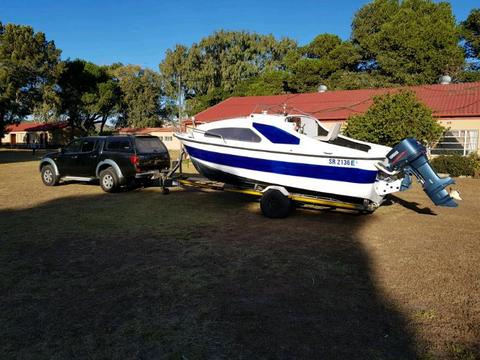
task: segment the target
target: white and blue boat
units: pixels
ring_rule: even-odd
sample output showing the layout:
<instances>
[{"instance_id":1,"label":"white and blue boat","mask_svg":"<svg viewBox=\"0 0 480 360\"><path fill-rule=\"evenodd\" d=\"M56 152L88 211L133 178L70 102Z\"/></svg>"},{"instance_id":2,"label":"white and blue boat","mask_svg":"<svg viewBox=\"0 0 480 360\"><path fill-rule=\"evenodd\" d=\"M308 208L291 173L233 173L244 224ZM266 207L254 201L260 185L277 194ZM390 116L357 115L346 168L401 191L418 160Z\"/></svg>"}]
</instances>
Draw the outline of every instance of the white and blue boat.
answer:
<instances>
[{"instance_id":1,"label":"white and blue boat","mask_svg":"<svg viewBox=\"0 0 480 360\"><path fill-rule=\"evenodd\" d=\"M262 189L277 187L288 193L309 194L366 204L372 210L380 205L386 195L394 192L406 190L411 184L410 175L414 175L422 182L425 191L437 205L455 207L456 203L444 188L454 181L449 178L441 179L431 168L425 154L425 148L414 139L406 139L394 148L356 140L339 134L340 123L328 130L316 119L307 115L284 115L262 113L204 124L175 135L181 142L199 173L208 179L242 187L254 187Z\"/></svg>"}]
</instances>

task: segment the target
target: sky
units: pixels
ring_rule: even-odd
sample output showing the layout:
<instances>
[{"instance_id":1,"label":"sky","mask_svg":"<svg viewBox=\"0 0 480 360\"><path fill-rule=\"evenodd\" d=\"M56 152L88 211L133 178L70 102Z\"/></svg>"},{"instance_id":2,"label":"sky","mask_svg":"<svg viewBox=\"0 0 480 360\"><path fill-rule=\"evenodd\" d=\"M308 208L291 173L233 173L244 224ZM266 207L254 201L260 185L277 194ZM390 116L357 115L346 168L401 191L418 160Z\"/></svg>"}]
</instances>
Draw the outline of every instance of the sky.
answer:
<instances>
[{"instance_id":1,"label":"sky","mask_svg":"<svg viewBox=\"0 0 480 360\"><path fill-rule=\"evenodd\" d=\"M166 50L178 44L190 45L217 30L244 30L266 34L273 34L276 38L287 37L292 38L300 44L307 44L317 35L326 32L336 34L343 39L349 39L351 21L356 11L363 5L369 2L365 0L338 0L334 1L320 0L239 0L235 1L219 0L212 1L204 0L165 1L160 0L10 0L0 0L0 21L4 23L13 23L33 26L34 30L44 32L49 40L54 40L57 47L61 49L63 59L81 58L102 65L118 62L126 64L136 64L158 70L158 65L164 57ZM457 21L465 20L471 9L480 7L479 0L452 0L451 4Z\"/></svg>"}]
</instances>

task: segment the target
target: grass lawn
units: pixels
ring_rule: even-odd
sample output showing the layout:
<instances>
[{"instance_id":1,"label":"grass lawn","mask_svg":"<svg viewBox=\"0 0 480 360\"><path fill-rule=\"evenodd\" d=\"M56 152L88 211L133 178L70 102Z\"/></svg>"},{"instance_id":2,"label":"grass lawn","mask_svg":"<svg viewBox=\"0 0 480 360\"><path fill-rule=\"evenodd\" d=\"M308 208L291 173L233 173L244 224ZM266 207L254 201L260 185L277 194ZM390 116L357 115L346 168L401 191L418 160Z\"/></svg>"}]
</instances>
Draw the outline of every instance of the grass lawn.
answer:
<instances>
[{"instance_id":1,"label":"grass lawn","mask_svg":"<svg viewBox=\"0 0 480 360\"><path fill-rule=\"evenodd\" d=\"M41 181L32 153L1 150L0 159L0 359L417 359L477 359L480 354L480 180L458 178L458 187L464 199L457 210L434 207L419 187L398 196L393 204L382 207L369 216L328 211L299 210L287 219L271 220L261 216L258 204L248 197L230 193L176 189L167 197L155 188L112 194L104 194L98 185L73 183L46 188Z\"/></svg>"}]
</instances>

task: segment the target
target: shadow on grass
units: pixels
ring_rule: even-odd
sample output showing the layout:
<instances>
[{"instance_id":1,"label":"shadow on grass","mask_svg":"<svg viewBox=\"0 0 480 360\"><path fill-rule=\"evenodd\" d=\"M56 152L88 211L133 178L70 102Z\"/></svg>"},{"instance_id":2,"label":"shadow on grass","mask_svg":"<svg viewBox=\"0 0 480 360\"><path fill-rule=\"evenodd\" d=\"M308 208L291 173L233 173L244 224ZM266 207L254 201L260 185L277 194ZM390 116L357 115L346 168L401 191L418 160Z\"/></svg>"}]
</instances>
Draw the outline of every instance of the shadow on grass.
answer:
<instances>
[{"instance_id":1,"label":"shadow on grass","mask_svg":"<svg viewBox=\"0 0 480 360\"><path fill-rule=\"evenodd\" d=\"M266 219L260 215L257 205L240 195L224 193L181 192L165 196L153 191L67 198L49 202L32 209L0 212L2 239L0 246L0 318L0 358L36 358L207 359L240 358L299 359L307 358L342 359L412 359L416 357L414 337L398 310L375 286L369 257L360 243L359 231L368 217L330 212L300 211L283 220Z\"/></svg>"},{"instance_id":2,"label":"shadow on grass","mask_svg":"<svg viewBox=\"0 0 480 360\"><path fill-rule=\"evenodd\" d=\"M390 194L387 201L382 205L391 205L395 203L396 203L408 209L420 214L437 216L437 214L428 207L421 207L419 206L420 204L416 202L411 202L403 199L394 195Z\"/></svg>"},{"instance_id":3,"label":"shadow on grass","mask_svg":"<svg viewBox=\"0 0 480 360\"><path fill-rule=\"evenodd\" d=\"M53 152L56 150L36 150L35 154L33 154L32 150L5 149L0 149L0 164L12 163L25 162L34 161L38 161L45 154L49 152Z\"/></svg>"}]
</instances>

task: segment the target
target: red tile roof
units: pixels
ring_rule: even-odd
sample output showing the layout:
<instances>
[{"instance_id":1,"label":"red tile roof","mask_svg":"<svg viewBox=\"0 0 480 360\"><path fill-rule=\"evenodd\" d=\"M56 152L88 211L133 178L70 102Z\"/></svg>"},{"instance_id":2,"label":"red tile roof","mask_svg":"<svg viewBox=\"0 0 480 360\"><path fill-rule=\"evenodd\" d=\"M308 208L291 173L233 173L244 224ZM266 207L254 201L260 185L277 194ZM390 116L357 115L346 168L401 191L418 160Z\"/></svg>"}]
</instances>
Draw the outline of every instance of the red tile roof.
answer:
<instances>
[{"instance_id":1,"label":"red tile roof","mask_svg":"<svg viewBox=\"0 0 480 360\"><path fill-rule=\"evenodd\" d=\"M374 96L398 91L402 88L370 89L327 91L323 93L290 94L271 96L232 97L195 115L195 122L208 122L235 117L248 115L266 110L270 113L281 113L285 109L290 113L300 112L310 114L321 120L345 120L351 115L365 112L371 104ZM403 88L412 90L422 102L432 109L435 117L463 117L480 116L480 82L468 83L442 85L428 85Z\"/></svg>"},{"instance_id":2,"label":"red tile roof","mask_svg":"<svg viewBox=\"0 0 480 360\"><path fill-rule=\"evenodd\" d=\"M154 132L174 132L174 128L172 127L154 127L152 128L122 128L117 131L121 134L148 134Z\"/></svg>"},{"instance_id":3,"label":"red tile roof","mask_svg":"<svg viewBox=\"0 0 480 360\"><path fill-rule=\"evenodd\" d=\"M62 129L68 126L68 122L46 123L34 122L30 122L26 121L28 122L24 122L17 124L6 125L6 133L15 132L26 132L45 131L49 131L58 129Z\"/></svg>"}]
</instances>

